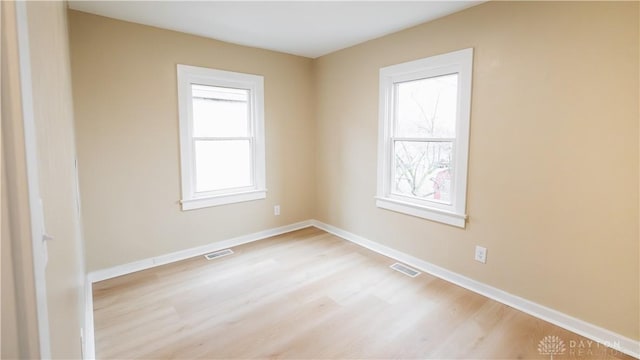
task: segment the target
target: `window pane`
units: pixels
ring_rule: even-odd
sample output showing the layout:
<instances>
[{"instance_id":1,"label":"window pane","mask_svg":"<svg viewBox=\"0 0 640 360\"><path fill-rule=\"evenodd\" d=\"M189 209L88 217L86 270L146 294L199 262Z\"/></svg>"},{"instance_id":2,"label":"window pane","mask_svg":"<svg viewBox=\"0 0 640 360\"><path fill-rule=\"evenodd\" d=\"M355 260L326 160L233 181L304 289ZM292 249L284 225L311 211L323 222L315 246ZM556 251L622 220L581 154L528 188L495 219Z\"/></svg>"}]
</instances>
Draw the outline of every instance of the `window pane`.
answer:
<instances>
[{"instance_id":1,"label":"window pane","mask_svg":"<svg viewBox=\"0 0 640 360\"><path fill-rule=\"evenodd\" d=\"M236 89L192 84L194 137L233 137L248 136L249 132L248 104L249 90L245 89Z\"/></svg>"},{"instance_id":2,"label":"window pane","mask_svg":"<svg viewBox=\"0 0 640 360\"><path fill-rule=\"evenodd\" d=\"M252 186L251 171L251 145L249 140L225 140L221 141L213 140L200 140L195 142L196 189L196 192L202 192L241 187Z\"/></svg>"},{"instance_id":3,"label":"window pane","mask_svg":"<svg viewBox=\"0 0 640 360\"><path fill-rule=\"evenodd\" d=\"M396 137L403 137L455 138L455 130L457 106L457 92L458 74L440 76L395 84L395 93L397 98L396 107Z\"/></svg>"},{"instance_id":4,"label":"window pane","mask_svg":"<svg viewBox=\"0 0 640 360\"><path fill-rule=\"evenodd\" d=\"M398 194L423 199L451 204L451 180L453 176L452 160L453 152L453 142L422 142L394 141L395 170L393 180L394 192Z\"/></svg>"}]
</instances>

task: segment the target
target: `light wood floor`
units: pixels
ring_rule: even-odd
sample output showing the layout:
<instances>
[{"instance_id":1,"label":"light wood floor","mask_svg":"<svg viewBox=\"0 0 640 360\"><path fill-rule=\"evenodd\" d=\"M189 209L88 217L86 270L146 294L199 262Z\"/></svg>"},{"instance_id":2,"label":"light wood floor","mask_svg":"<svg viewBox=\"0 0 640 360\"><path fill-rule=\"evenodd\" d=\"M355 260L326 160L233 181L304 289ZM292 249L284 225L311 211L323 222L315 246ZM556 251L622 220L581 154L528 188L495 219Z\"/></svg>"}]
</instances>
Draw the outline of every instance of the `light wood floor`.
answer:
<instances>
[{"instance_id":1,"label":"light wood floor","mask_svg":"<svg viewBox=\"0 0 640 360\"><path fill-rule=\"evenodd\" d=\"M236 254L210 261L198 257L93 284L96 355L99 359L115 358L293 358L304 359L385 358L532 359L550 359L538 353L538 344L546 335L557 335L565 342L565 352L554 359L632 359L622 354L516 310L426 274L411 278L388 268L394 261L314 228L310 228L234 248Z\"/></svg>"}]
</instances>

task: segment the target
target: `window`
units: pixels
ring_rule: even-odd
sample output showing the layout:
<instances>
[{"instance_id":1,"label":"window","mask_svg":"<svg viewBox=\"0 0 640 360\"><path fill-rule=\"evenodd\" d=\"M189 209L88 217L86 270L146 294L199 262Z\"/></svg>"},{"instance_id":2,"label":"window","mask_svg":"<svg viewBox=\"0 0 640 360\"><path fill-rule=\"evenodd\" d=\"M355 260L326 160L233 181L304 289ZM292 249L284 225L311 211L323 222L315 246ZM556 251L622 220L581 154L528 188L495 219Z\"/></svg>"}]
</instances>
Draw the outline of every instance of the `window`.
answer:
<instances>
[{"instance_id":1,"label":"window","mask_svg":"<svg viewBox=\"0 0 640 360\"><path fill-rule=\"evenodd\" d=\"M265 155L263 111L264 105L263 77L259 76L183 65L177 65L182 187L182 209L186 210L265 198L266 194L265 181Z\"/></svg>"},{"instance_id":2,"label":"window","mask_svg":"<svg viewBox=\"0 0 640 360\"><path fill-rule=\"evenodd\" d=\"M377 203L378 207L461 227L465 226L466 187L473 48L449 53L391 66L380 69L380 112Z\"/></svg>"}]
</instances>

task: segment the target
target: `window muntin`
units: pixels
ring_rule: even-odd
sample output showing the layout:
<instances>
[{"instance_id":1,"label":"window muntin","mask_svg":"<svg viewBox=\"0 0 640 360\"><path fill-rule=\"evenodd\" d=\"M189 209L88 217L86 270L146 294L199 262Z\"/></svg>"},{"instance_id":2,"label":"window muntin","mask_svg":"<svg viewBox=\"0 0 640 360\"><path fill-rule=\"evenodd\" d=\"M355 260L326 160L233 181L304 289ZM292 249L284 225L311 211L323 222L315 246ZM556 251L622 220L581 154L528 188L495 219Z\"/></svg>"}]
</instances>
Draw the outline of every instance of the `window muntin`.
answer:
<instances>
[{"instance_id":1,"label":"window muntin","mask_svg":"<svg viewBox=\"0 0 640 360\"><path fill-rule=\"evenodd\" d=\"M377 205L383 208L463 227L465 223L465 208L472 59L472 48L388 67L380 69L380 127Z\"/></svg>"},{"instance_id":2,"label":"window muntin","mask_svg":"<svg viewBox=\"0 0 640 360\"><path fill-rule=\"evenodd\" d=\"M263 78L259 76L183 65L178 65L178 86L180 118L183 210L265 198L266 194L264 170L263 97Z\"/></svg>"}]
</instances>

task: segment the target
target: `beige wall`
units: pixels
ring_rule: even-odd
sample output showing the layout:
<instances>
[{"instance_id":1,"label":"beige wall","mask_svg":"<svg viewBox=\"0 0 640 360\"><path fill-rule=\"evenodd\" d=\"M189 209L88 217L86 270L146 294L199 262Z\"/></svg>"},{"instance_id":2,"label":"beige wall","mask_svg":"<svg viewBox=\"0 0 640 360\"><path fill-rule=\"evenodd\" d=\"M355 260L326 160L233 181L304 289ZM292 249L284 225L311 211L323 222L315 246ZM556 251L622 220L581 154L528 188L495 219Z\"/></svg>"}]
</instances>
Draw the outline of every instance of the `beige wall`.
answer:
<instances>
[{"instance_id":1,"label":"beige wall","mask_svg":"<svg viewBox=\"0 0 640 360\"><path fill-rule=\"evenodd\" d=\"M52 358L81 358L80 331L84 310L82 300L84 271L82 261L81 240L75 168L75 153L68 40L66 21L66 4L62 2L31 2L19 4L26 7L26 31L21 39L28 39L30 58L18 58L15 2L2 2L2 128L3 132L2 177L2 358L38 358L47 354L40 352L40 344L49 344ZM26 147L33 143L22 125L32 121L35 126L35 145L38 159L37 168L40 195L44 208L46 230L55 240L49 243L45 285L35 280L40 277L33 271L43 271L41 266L34 266L34 259L40 259L41 253L32 246L32 222L40 220L30 216L38 210L30 209L29 197L34 196L27 184L27 164ZM45 290L50 337L48 343L39 338L38 326L45 326L46 322L37 320L36 309L37 295ZM30 105L28 99L32 99L33 120L24 121L23 104ZM30 64L31 79L20 77L25 69L19 67ZM30 89L31 93L26 99L21 96ZM29 79L32 83L26 88L21 88Z\"/></svg>"},{"instance_id":2,"label":"beige wall","mask_svg":"<svg viewBox=\"0 0 640 360\"><path fill-rule=\"evenodd\" d=\"M78 138L79 166L88 271L97 270L309 219L313 216L315 179L312 92L312 63L310 59L250 48L189 35L105 18L74 11L69 11L73 85ZM189 211L180 211L180 188L176 64L186 64L261 75L265 78L265 107L267 182L267 199ZM281 216L273 216L274 204L281 204Z\"/></svg>"},{"instance_id":3,"label":"beige wall","mask_svg":"<svg viewBox=\"0 0 640 360\"><path fill-rule=\"evenodd\" d=\"M83 302L84 268L80 229L80 216L78 207L77 180L75 165L76 154L71 84L70 61L66 13L66 2L27 2L27 10L31 59L31 73L33 81L33 104L38 150L40 194L43 201L46 232L55 239L48 243L48 264L46 270L46 280L52 356L56 358L80 358L80 330L84 313Z\"/></svg>"},{"instance_id":4,"label":"beige wall","mask_svg":"<svg viewBox=\"0 0 640 360\"><path fill-rule=\"evenodd\" d=\"M0 92L2 107L0 108L2 123L0 127L0 257L0 289L0 359L12 359L20 357L20 348L18 340L18 330L15 281L13 258L13 250L11 244L11 238L8 195L8 178L5 158L7 142L2 142L3 131L7 135L6 123L11 114L11 89L8 78L9 70L9 57L7 53L11 45L15 45L15 25L9 26L9 12L13 10L13 3L0 3L0 76L1 88ZM13 44L9 44L9 38L11 38ZM14 62L17 60L14 55Z\"/></svg>"},{"instance_id":5,"label":"beige wall","mask_svg":"<svg viewBox=\"0 0 640 360\"><path fill-rule=\"evenodd\" d=\"M440 266L635 339L640 339L638 170L639 114L638 2L610 3L490 2L423 25L325 56L316 61L318 182L316 216L320 220L423 259ZM380 209L375 207L378 106L378 71L380 67L469 47L475 48L467 206L469 221L465 230ZM472 261L476 243L488 247L487 265Z\"/></svg>"},{"instance_id":6,"label":"beige wall","mask_svg":"<svg viewBox=\"0 0 640 360\"><path fill-rule=\"evenodd\" d=\"M639 340L639 180L638 3L535 3L490 2L438 20L313 60L265 51L70 11L72 68L88 271L101 269L311 218L315 218L496 287L630 337ZM466 47L475 48L467 211L470 218L465 230L375 208L378 107L378 68ZM268 196L267 200L182 212L178 206L180 187L175 65L179 63L265 75ZM473 262L474 245L488 246L488 264ZM282 217L272 216L272 205L282 205Z\"/></svg>"},{"instance_id":7,"label":"beige wall","mask_svg":"<svg viewBox=\"0 0 640 360\"><path fill-rule=\"evenodd\" d=\"M0 43L1 81L1 127L2 131L1 178L1 205L2 209L0 250L2 251L1 315L0 358L5 359L28 358L40 358L33 260L31 241L31 229L29 219L29 196L27 187L25 151L19 60L18 56L17 19L15 2L2 1L0 5L1 17Z\"/></svg>"},{"instance_id":8,"label":"beige wall","mask_svg":"<svg viewBox=\"0 0 640 360\"><path fill-rule=\"evenodd\" d=\"M0 358L5 359L11 359L18 358L20 353L19 347L17 314L15 285L12 255L11 236L9 228L8 203L3 196L1 203L1 241L0 245L1 257L1 294L0 302L1 306L0 321ZM2 180L2 193L5 194L7 190L6 186L4 160L2 162Z\"/></svg>"}]
</instances>

